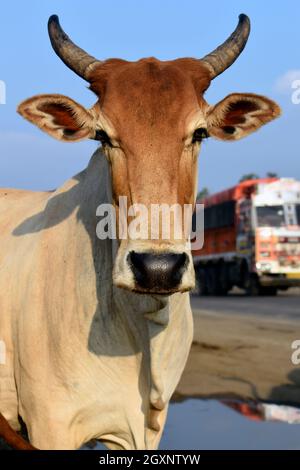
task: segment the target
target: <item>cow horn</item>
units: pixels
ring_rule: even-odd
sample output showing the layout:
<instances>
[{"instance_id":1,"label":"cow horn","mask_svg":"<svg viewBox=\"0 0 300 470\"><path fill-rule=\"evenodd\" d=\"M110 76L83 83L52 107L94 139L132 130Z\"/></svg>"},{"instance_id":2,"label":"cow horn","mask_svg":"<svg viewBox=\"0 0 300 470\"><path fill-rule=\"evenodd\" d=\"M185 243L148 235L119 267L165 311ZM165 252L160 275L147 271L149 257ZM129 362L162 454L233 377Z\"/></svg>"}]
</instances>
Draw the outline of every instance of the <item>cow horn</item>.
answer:
<instances>
[{"instance_id":1,"label":"cow horn","mask_svg":"<svg viewBox=\"0 0 300 470\"><path fill-rule=\"evenodd\" d=\"M60 26L58 15L53 15L49 18L48 25L48 30L51 43L54 50L63 62L73 71L82 78L89 81L89 74L96 64L102 63L88 54L73 43Z\"/></svg>"},{"instance_id":2,"label":"cow horn","mask_svg":"<svg viewBox=\"0 0 300 470\"><path fill-rule=\"evenodd\" d=\"M207 66L210 72L212 79L219 75L234 63L243 50L247 42L250 31L250 20L248 16L244 14L240 14L238 24L236 28L229 38L212 52L201 59L201 62Z\"/></svg>"}]
</instances>

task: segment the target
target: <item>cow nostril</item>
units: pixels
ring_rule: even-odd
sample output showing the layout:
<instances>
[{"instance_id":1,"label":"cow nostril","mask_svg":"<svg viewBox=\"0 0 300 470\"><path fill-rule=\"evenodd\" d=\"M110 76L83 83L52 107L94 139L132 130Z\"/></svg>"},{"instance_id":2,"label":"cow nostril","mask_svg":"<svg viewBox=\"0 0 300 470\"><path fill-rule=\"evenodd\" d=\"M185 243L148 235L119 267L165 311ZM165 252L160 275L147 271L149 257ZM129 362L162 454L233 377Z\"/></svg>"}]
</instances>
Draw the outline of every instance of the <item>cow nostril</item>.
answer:
<instances>
[{"instance_id":1,"label":"cow nostril","mask_svg":"<svg viewBox=\"0 0 300 470\"><path fill-rule=\"evenodd\" d=\"M162 253L158 254L150 253L138 253L132 250L128 255L128 261L133 273L137 287L149 290L160 291L166 291L174 289L180 284L184 271L188 264L189 260L186 253Z\"/></svg>"}]
</instances>

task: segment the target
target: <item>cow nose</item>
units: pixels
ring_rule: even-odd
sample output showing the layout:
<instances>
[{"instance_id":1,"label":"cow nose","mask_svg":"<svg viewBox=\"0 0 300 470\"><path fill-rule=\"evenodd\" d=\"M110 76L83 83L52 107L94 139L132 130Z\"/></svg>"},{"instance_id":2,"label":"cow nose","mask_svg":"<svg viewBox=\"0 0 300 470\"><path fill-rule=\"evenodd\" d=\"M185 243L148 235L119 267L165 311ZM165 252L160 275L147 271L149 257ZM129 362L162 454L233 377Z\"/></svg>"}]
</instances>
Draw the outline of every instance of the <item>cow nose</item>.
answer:
<instances>
[{"instance_id":1,"label":"cow nose","mask_svg":"<svg viewBox=\"0 0 300 470\"><path fill-rule=\"evenodd\" d=\"M176 289L179 285L182 279L183 274L189 262L188 257L186 253L162 253L158 254L150 253L138 253L132 250L128 255L128 261L131 267L134 276L137 289L140 289L160 293L166 293Z\"/></svg>"}]
</instances>

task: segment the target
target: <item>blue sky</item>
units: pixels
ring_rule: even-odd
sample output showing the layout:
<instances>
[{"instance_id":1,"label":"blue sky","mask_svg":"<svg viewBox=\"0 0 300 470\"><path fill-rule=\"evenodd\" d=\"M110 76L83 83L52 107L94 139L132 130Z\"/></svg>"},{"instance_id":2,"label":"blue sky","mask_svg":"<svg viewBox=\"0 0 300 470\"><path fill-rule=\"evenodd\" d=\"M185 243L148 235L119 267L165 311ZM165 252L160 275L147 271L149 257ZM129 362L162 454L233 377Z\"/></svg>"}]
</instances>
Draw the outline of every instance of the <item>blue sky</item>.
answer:
<instances>
[{"instance_id":1,"label":"blue sky","mask_svg":"<svg viewBox=\"0 0 300 470\"><path fill-rule=\"evenodd\" d=\"M242 141L234 143L226 143L210 140L203 145L199 161L199 187L208 186L211 191L223 189L236 183L243 173L254 172L263 175L268 171L300 179L299 137L300 133L300 105L291 104L290 76L300 76L300 2L296 0L281 2L250 0L212 0L208 1L196 0L122 0L103 1L99 0L27 0L23 2L2 2L0 9L1 20L0 35L0 79L6 83L6 105L0 105L0 186L34 189L48 189L56 187L81 169L85 167L96 146L94 141L72 144L66 144L55 141L21 118L16 112L17 104L26 98L39 93L64 93L87 107L95 101L94 95L87 89L87 84L66 68L51 49L47 31L47 19L53 13L58 14L64 28L76 43L99 58L119 57L132 60L147 56L155 56L162 60L186 56L201 57L225 40L236 26L238 14L242 12L249 15L252 23L252 31L246 48L235 64L213 82L206 96L207 100L213 104L232 92L252 92L266 95L274 99L282 106L283 116Z\"/></svg>"}]
</instances>

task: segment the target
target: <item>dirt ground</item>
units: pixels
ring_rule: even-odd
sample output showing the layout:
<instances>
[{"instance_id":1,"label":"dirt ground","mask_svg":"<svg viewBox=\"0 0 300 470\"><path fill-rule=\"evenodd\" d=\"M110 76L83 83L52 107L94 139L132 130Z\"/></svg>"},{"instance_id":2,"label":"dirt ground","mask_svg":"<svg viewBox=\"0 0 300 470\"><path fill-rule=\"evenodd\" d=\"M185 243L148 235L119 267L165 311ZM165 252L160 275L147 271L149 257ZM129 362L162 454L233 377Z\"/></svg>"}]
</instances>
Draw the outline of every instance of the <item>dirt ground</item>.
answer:
<instances>
[{"instance_id":1,"label":"dirt ground","mask_svg":"<svg viewBox=\"0 0 300 470\"><path fill-rule=\"evenodd\" d=\"M194 333L194 339L190 355L184 373L178 386L174 398L179 399L190 397L233 397L269 401L279 403L300 405L300 366L293 365L291 358L293 351L290 344L295 340L300 338L300 319L264 316L231 315L222 311L210 311L193 308L195 326Z\"/></svg>"}]
</instances>

